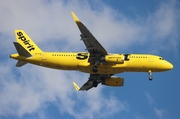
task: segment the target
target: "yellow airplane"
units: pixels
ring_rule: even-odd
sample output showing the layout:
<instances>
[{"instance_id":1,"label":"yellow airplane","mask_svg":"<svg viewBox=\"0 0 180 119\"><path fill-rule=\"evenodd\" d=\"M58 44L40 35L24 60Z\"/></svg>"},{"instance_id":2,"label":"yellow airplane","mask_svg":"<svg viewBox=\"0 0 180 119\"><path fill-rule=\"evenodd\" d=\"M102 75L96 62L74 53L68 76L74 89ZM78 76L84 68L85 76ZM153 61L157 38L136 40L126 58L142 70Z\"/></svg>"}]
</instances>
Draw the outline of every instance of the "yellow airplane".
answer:
<instances>
[{"instance_id":1,"label":"yellow airplane","mask_svg":"<svg viewBox=\"0 0 180 119\"><path fill-rule=\"evenodd\" d=\"M15 33L17 42L13 42L18 53L9 55L11 59L12 58L18 60L16 67L20 67L28 63L50 68L62 70L76 70L90 74L89 80L81 87L79 88L77 84L74 81L73 83L76 90L88 90L94 87L97 87L99 83L109 86L123 86L124 82L124 78L117 77L112 75L117 73L130 72L148 72L149 76L149 80L152 80L152 72L160 72L170 70L173 68L173 65L159 56L147 54L114 54L108 53L86 27L77 17L73 12L71 12L75 22L79 28L81 33L81 39L84 43L89 53L85 52L43 52L31 39L23 30L15 30Z\"/></svg>"}]
</instances>

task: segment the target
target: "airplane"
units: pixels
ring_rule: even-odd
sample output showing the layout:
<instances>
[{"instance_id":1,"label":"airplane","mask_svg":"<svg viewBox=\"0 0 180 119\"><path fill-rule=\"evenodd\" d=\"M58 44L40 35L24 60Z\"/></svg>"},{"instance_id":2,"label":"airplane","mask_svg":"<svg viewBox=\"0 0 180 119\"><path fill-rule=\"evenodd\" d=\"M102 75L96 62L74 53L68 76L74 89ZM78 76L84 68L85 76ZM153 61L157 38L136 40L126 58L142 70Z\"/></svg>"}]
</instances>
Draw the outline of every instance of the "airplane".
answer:
<instances>
[{"instance_id":1,"label":"airplane","mask_svg":"<svg viewBox=\"0 0 180 119\"><path fill-rule=\"evenodd\" d=\"M124 53L116 54L108 53L107 51L98 41L82 22L77 17L74 12L71 12L73 18L79 29L81 33L80 35L81 39L85 45L88 52L43 52L23 30L15 30L15 34L17 42L13 42L17 52L16 54L11 54L10 57L11 58L18 60L16 66L16 67L20 67L28 63L40 66L61 70L77 70L81 72L87 73L91 74L90 75L87 82L83 84L80 88L75 82L73 82L74 86L77 91L84 90L88 90L94 87L96 87L100 84L110 86L124 86L124 78L113 76L115 74L126 72L147 72L149 75L149 80L152 80L152 72L160 72L170 70L174 67L172 64L160 56L149 54L122 54Z\"/></svg>"}]
</instances>

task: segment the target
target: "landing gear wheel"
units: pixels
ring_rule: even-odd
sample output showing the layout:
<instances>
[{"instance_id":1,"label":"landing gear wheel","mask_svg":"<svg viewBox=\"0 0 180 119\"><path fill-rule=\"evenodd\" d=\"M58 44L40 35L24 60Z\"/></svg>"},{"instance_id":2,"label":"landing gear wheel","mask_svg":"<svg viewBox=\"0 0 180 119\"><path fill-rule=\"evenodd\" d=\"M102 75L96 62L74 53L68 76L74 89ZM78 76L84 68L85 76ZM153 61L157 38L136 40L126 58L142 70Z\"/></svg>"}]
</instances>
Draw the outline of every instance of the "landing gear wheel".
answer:
<instances>
[{"instance_id":1,"label":"landing gear wheel","mask_svg":"<svg viewBox=\"0 0 180 119\"><path fill-rule=\"evenodd\" d=\"M97 81L93 81L93 87L97 87L98 85Z\"/></svg>"},{"instance_id":2,"label":"landing gear wheel","mask_svg":"<svg viewBox=\"0 0 180 119\"><path fill-rule=\"evenodd\" d=\"M152 81L153 77L151 76L150 75L149 80Z\"/></svg>"},{"instance_id":3,"label":"landing gear wheel","mask_svg":"<svg viewBox=\"0 0 180 119\"><path fill-rule=\"evenodd\" d=\"M95 74L98 70L98 67L97 66L93 66L92 70Z\"/></svg>"}]
</instances>

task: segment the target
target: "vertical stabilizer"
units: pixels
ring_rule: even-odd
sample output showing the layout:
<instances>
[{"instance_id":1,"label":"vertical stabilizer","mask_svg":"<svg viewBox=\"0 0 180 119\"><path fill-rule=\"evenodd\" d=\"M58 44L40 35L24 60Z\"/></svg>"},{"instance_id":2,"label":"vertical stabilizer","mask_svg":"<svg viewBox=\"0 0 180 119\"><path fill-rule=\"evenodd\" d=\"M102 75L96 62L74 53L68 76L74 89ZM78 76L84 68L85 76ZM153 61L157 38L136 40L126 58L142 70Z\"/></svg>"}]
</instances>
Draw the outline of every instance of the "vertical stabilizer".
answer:
<instances>
[{"instance_id":1,"label":"vertical stabilizer","mask_svg":"<svg viewBox=\"0 0 180 119\"><path fill-rule=\"evenodd\" d=\"M22 30L15 30L16 39L17 41L25 50L31 54L40 53L43 51L32 41L34 40L30 40L32 39Z\"/></svg>"}]
</instances>

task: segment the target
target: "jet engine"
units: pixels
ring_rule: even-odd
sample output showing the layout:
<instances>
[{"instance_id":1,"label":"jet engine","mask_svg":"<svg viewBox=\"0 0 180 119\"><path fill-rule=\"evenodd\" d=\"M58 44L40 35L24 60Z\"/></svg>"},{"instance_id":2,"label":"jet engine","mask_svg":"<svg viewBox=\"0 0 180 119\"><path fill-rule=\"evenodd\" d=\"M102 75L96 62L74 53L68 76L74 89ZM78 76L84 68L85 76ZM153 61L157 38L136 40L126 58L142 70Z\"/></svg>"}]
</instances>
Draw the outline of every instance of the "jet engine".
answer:
<instances>
[{"instance_id":1,"label":"jet engine","mask_svg":"<svg viewBox=\"0 0 180 119\"><path fill-rule=\"evenodd\" d=\"M112 77L105 79L106 80L102 81L102 85L113 86L123 86L124 84L124 78L117 77L111 76Z\"/></svg>"},{"instance_id":2,"label":"jet engine","mask_svg":"<svg viewBox=\"0 0 180 119\"><path fill-rule=\"evenodd\" d=\"M107 55L102 58L102 61L112 63L124 63L124 55L122 54L114 54L110 55Z\"/></svg>"}]
</instances>

